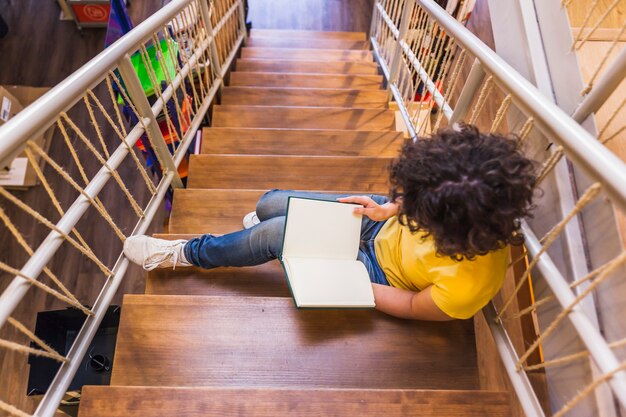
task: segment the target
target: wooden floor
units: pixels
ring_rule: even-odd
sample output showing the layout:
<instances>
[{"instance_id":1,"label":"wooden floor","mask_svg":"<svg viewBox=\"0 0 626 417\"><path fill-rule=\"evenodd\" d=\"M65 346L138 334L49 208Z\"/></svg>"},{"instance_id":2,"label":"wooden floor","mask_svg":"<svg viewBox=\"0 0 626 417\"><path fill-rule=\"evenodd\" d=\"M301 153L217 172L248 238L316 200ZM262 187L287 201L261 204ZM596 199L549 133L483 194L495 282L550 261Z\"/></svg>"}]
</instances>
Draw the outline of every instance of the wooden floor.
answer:
<instances>
[{"instance_id":1,"label":"wooden floor","mask_svg":"<svg viewBox=\"0 0 626 417\"><path fill-rule=\"evenodd\" d=\"M105 32L98 30L86 30L81 35L71 23L58 21L59 10L53 0L0 0L0 13L10 26L10 34L0 41L0 53L4 68L0 73L0 84L12 84L38 86L54 86L102 50ZM369 31L373 0L250 0L249 19L255 28L299 29L337 31ZM102 281L102 275L76 251L65 248L50 266L85 303L93 302L99 292ZM0 398L24 409L29 412L34 410L34 402L25 397L25 374L28 370L25 357L0 351ZM14 317L30 326L34 323L34 313L41 310L62 308L58 303L36 291L31 291L20 308L15 312ZM45 229L4 201L0 201L18 227L33 245L41 241L45 233ZM21 248L9 237L4 229L0 229L0 260L20 267L27 258ZM488 43L492 45L487 0L479 0L469 27ZM18 194L21 199L40 208L42 213L54 220L53 210L42 188L38 187ZM141 293L144 289L145 274L137 268L131 268L115 301L119 304L121 293ZM143 0L133 2L129 12L136 25L168 0ZM103 199L122 229L128 234L132 222L125 220L127 212L112 199L113 190L106 190ZM98 215L91 213L78 227L89 242L94 242L103 234L104 224L93 221ZM119 253L119 242L109 245L99 243L99 255L111 264L114 254ZM62 187L62 178L52 176L52 185L59 195L65 196L64 208L76 195ZM129 186L132 190L140 190L139 178L130 164L121 171L123 177L135 179ZM59 160L67 154L61 140L57 135L51 149L52 155ZM164 210L157 218L148 232L163 231L162 222L166 218ZM13 330L3 329L0 337L15 338ZM0 274L0 291L5 287L10 278ZM140 203L146 204L147 194L134 193Z\"/></svg>"}]
</instances>

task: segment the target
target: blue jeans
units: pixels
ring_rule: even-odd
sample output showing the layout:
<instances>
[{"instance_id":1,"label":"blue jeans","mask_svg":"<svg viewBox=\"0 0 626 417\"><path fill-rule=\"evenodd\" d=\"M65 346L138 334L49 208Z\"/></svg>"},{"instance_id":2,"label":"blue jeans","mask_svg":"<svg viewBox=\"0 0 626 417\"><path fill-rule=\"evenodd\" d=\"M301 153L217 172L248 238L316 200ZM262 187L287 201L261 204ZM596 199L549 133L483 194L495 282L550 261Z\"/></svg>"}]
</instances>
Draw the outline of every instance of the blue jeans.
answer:
<instances>
[{"instance_id":1,"label":"blue jeans","mask_svg":"<svg viewBox=\"0 0 626 417\"><path fill-rule=\"evenodd\" d=\"M340 195L280 190L273 190L265 194L259 201L256 208L256 212L261 223L251 228L220 236L207 234L189 241L184 248L185 258L194 265L209 269L224 266L237 267L259 265L279 257L282 247L288 199L290 196L311 198L335 201L338 197L344 197L349 195ZM361 241L358 258L366 267L372 282L389 285L385 276L377 261L374 249L374 239L385 221L374 221L364 216L361 227ZM383 204L389 200L385 196L371 195L370 197L379 204Z\"/></svg>"}]
</instances>

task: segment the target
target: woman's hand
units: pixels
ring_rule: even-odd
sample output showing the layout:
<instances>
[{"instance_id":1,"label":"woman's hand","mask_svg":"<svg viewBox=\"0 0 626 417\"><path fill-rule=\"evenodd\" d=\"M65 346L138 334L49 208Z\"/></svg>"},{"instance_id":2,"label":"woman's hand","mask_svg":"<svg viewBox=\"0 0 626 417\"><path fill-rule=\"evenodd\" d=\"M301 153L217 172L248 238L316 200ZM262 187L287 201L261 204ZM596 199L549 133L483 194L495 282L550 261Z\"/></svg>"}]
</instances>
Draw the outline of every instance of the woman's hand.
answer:
<instances>
[{"instance_id":1,"label":"woman's hand","mask_svg":"<svg viewBox=\"0 0 626 417\"><path fill-rule=\"evenodd\" d=\"M364 207L355 207L354 212L357 214L362 214L375 221L384 221L396 215L398 211L398 207L396 203L390 202L380 205L368 196L349 196L351 197L338 198L337 201L344 203L356 203L361 205Z\"/></svg>"}]
</instances>

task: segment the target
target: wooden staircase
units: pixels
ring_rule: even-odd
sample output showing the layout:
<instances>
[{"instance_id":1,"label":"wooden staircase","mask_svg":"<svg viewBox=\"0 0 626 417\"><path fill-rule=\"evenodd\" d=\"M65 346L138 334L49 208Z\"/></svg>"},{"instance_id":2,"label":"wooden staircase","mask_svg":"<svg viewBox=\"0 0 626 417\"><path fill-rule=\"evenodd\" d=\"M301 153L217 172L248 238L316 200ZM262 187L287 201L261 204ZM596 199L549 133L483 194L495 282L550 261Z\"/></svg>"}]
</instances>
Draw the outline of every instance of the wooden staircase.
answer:
<instances>
[{"instance_id":1,"label":"wooden staircase","mask_svg":"<svg viewBox=\"0 0 626 417\"><path fill-rule=\"evenodd\" d=\"M371 416L503 417L510 416L509 393L480 391L472 321L435 323L399 320L373 310L296 310L279 263L272 262L256 267L240 268L156 270L148 274L146 295L125 295L110 386L84 387L80 417L321 416ZM253 30L219 103L213 108L212 127L203 131L202 155L191 156L187 189L176 189L168 233L159 237L173 239L207 233L221 234L241 229L241 221L267 189L278 188L358 193L387 193L388 164L403 141L403 133L395 131L395 114L389 108L364 33Z\"/></svg>"}]
</instances>

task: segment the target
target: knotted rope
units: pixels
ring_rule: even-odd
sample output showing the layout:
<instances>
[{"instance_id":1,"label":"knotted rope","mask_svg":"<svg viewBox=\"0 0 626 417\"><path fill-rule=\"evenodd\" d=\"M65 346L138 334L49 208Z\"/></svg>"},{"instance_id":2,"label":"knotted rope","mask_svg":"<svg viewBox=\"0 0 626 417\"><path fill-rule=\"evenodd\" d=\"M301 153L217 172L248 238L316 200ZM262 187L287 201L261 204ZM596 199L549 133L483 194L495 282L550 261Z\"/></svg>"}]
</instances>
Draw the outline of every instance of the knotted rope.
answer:
<instances>
[{"instance_id":1,"label":"knotted rope","mask_svg":"<svg viewBox=\"0 0 626 417\"><path fill-rule=\"evenodd\" d=\"M461 69L464 65L467 55L465 50L461 50L454 67L452 74L444 95L444 103L448 103L452 92L458 81L459 77L461 73ZM435 132L437 131L444 116L443 111L441 111L438 116L433 130Z\"/></svg>"},{"instance_id":2,"label":"knotted rope","mask_svg":"<svg viewBox=\"0 0 626 417\"><path fill-rule=\"evenodd\" d=\"M493 76L489 75L483 83L480 93L479 97L474 107L473 106L472 114L469 120L469 124L475 124L479 115L480 114L493 87Z\"/></svg>"},{"instance_id":3,"label":"knotted rope","mask_svg":"<svg viewBox=\"0 0 626 417\"><path fill-rule=\"evenodd\" d=\"M8 322L15 328L34 342L43 349L47 355L43 354L40 350L30 349L35 351L38 353L30 352L27 353L37 356L49 357L60 362L66 362L69 360L58 353L58 352L48 345L41 339L32 332L21 323L12 317L8 317Z\"/></svg>"},{"instance_id":4,"label":"knotted rope","mask_svg":"<svg viewBox=\"0 0 626 417\"><path fill-rule=\"evenodd\" d=\"M24 279L30 283L34 286L64 302L80 310L87 315L93 315L93 312L92 312L81 304L76 302L48 286L37 280L33 278L26 275L19 270L10 266L5 263L0 261L0 269L10 274L18 276Z\"/></svg>"},{"instance_id":5,"label":"knotted rope","mask_svg":"<svg viewBox=\"0 0 626 417\"><path fill-rule=\"evenodd\" d=\"M626 361L619 366L619 367L597 379L589 385L575 397L563 406L564 407L551 417L561 417L571 410L574 406L597 388L598 386L612 378L616 373L626 370Z\"/></svg>"},{"instance_id":6,"label":"knotted rope","mask_svg":"<svg viewBox=\"0 0 626 417\"><path fill-rule=\"evenodd\" d=\"M121 241L125 241L125 236L113 220L101 203L91 197L83 188L79 186L63 168L40 148L35 142L29 142L28 146L38 154L58 173L77 191L85 197L111 227Z\"/></svg>"},{"instance_id":7,"label":"knotted rope","mask_svg":"<svg viewBox=\"0 0 626 417\"><path fill-rule=\"evenodd\" d=\"M569 314L579 303L583 299L618 268L626 263L626 252L623 252L613 260L608 263L604 269L590 285L586 288L566 307L560 312L554 320L539 336L520 358L517 364L518 371L521 369L524 363L528 358L547 337L551 335L564 318L568 316Z\"/></svg>"},{"instance_id":8,"label":"knotted rope","mask_svg":"<svg viewBox=\"0 0 626 417\"><path fill-rule=\"evenodd\" d=\"M504 117L512 102L512 95L508 94L503 100L497 112L489 132L492 134L496 132L500 125Z\"/></svg>"},{"instance_id":9,"label":"knotted rope","mask_svg":"<svg viewBox=\"0 0 626 417\"><path fill-rule=\"evenodd\" d=\"M15 417L34 417L30 414L26 413L11 405L7 403L0 400L0 410L4 411Z\"/></svg>"},{"instance_id":10,"label":"knotted rope","mask_svg":"<svg viewBox=\"0 0 626 417\"><path fill-rule=\"evenodd\" d=\"M596 22L595 24L582 40L576 44L576 41L574 44L575 49L578 50L584 45L595 32L606 18L619 4L623 0L614 0ZM589 9L588 13L588 17L586 17L585 24L581 25L581 29L586 27L586 23L588 22L588 18L592 13L594 9ZM582 31L577 35L577 40L579 39ZM594 3L594 8L596 5Z\"/></svg>"},{"instance_id":11,"label":"knotted rope","mask_svg":"<svg viewBox=\"0 0 626 417\"><path fill-rule=\"evenodd\" d=\"M0 194L38 221L57 233L78 250L94 262L102 271L106 275L112 275L112 272L93 254L88 251L74 239L60 229L46 218L7 191L2 187L0 187Z\"/></svg>"},{"instance_id":12,"label":"knotted rope","mask_svg":"<svg viewBox=\"0 0 626 417\"><path fill-rule=\"evenodd\" d=\"M546 161L542 167L542 168L537 176L536 181L536 185L540 184L547 176L560 160L564 153L563 147L559 145Z\"/></svg>"},{"instance_id":13,"label":"knotted rope","mask_svg":"<svg viewBox=\"0 0 626 417\"><path fill-rule=\"evenodd\" d=\"M107 169L122 191L126 196L132 207L138 217L144 217L143 211L124 183L124 182L118 172L114 169L110 167L106 159L101 155L82 131L71 119L65 112L62 112L57 122L62 126L61 119L63 119L72 129L76 133L78 138L84 143L101 165ZM65 141L73 148L68 136ZM67 136L64 126L61 131ZM76 152L72 150L72 154L73 156Z\"/></svg>"},{"instance_id":14,"label":"knotted rope","mask_svg":"<svg viewBox=\"0 0 626 417\"><path fill-rule=\"evenodd\" d=\"M32 257L34 253L33 249L29 246L22 234L19 231L15 225L10 219L3 209L0 206L0 217L3 221L5 225L11 233L15 238L18 243L26 251L28 255ZM46 266L43 270L45 274L49 277L66 296L74 301L74 302L79 303L79 302L72 293L68 290L57 276Z\"/></svg>"},{"instance_id":15,"label":"knotted rope","mask_svg":"<svg viewBox=\"0 0 626 417\"><path fill-rule=\"evenodd\" d=\"M604 66L612 52L620 42L622 36L626 30L626 20L621 28L621 30L617 33L612 42L611 45L601 61L597 66L593 74L587 84L585 88L581 91L581 95L585 95L589 93L593 87L595 80Z\"/></svg>"},{"instance_id":16,"label":"knotted rope","mask_svg":"<svg viewBox=\"0 0 626 417\"><path fill-rule=\"evenodd\" d=\"M524 142L527 138L532 130L534 126L534 119L533 117L529 117L523 125L520 130L518 134L520 144Z\"/></svg>"},{"instance_id":17,"label":"knotted rope","mask_svg":"<svg viewBox=\"0 0 626 417\"><path fill-rule=\"evenodd\" d=\"M545 242L533 259L518 282L512 294L507 299L497 316L495 321L500 322L504 314L521 289L531 271L537 264L542 254L545 253L566 226L568 222L593 200L600 192L602 188L601 183L595 183L587 189L567 216L566 216L546 234L544 238Z\"/></svg>"},{"instance_id":18,"label":"knotted rope","mask_svg":"<svg viewBox=\"0 0 626 417\"><path fill-rule=\"evenodd\" d=\"M87 93L93 100L117 135L121 142L124 144L135 163L147 187L154 196L156 189L143 165L139 160L136 154L126 141L126 133L117 104L114 98L114 94L110 80L107 75L106 81L109 92L112 99L112 104L116 111L122 132L118 127L106 110L101 102L94 93L89 89Z\"/></svg>"},{"instance_id":19,"label":"knotted rope","mask_svg":"<svg viewBox=\"0 0 626 417\"><path fill-rule=\"evenodd\" d=\"M556 366L563 365L579 360L584 359L590 356L590 351L582 351L573 354L567 355L557 359L546 361L542 363L534 365L523 367L527 371L531 371L540 369L552 366ZM626 338L617 341L609 344L608 346L611 348L618 348L626 345Z\"/></svg>"}]
</instances>

